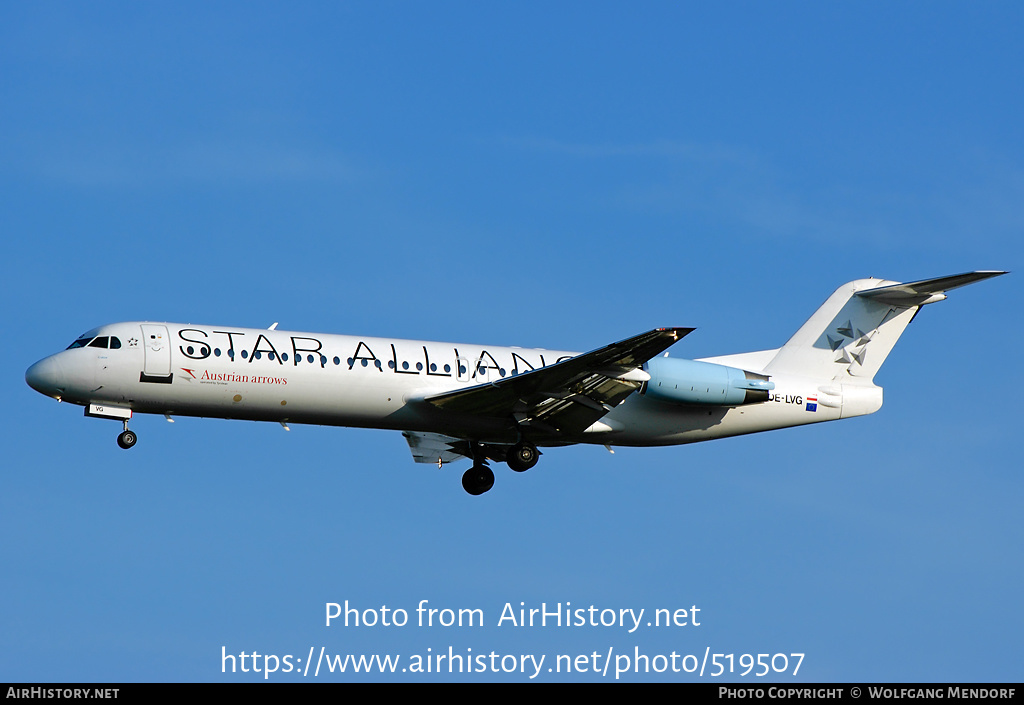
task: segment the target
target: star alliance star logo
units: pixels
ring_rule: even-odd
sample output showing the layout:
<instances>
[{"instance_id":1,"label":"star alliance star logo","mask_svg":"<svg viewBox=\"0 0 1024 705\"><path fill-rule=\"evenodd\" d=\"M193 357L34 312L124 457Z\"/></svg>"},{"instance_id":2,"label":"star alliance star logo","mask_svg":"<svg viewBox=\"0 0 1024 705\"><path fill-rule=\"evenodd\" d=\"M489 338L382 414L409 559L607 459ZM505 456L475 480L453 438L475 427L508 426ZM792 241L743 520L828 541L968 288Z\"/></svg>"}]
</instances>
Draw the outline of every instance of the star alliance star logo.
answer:
<instances>
[{"instance_id":1,"label":"star alliance star logo","mask_svg":"<svg viewBox=\"0 0 1024 705\"><path fill-rule=\"evenodd\" d=\"M131 347L137 347L138 341L137 339L133 337L128 340L128 346Z\"/></svg>"},{"instance_id":2,"label":"star alliance star logo","mask_svg":"<svg viewBox=\"0 0 1024 705\"><path fill-rule=\"evenodd\" d=\"M831 334L825 334L830 347L837 354L833 362L848 364L855 362L863 367L866 353L866 347L875 331L867 334L859 328L854 329L849 319L843 324L835 329L836 337Z\"/></svg>"}]
</instances>

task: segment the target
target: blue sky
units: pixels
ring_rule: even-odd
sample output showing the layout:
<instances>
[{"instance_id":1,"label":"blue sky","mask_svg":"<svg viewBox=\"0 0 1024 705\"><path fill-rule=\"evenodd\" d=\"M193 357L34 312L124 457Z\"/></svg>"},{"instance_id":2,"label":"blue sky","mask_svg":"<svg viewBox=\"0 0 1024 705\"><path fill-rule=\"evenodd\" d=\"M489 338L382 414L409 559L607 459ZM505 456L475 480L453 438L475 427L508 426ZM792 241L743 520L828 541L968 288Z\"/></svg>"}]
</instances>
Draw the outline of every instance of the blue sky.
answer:
<instances>
[{"instance_id":1,"label":"blue sky","mask_svg":"<svg viewBox=\"0 0 1024 705\"><path fill-rule=\"evenodd\" d=\"M659 325L696 326L672 354L699 357L779 346L840 283L869 275L907 281L983 268L1020 271L1024 228L1023 11L1014 3L735 4L480 3L111 3L6 4L0 20L0 278L7 320L6 453L0 498L0 681L209 681L261 679L263 674L222 674L220 652L397 654L460 653L606 654L807 653L796 681L1021 681L1024 627L1018 406L1021 284L1017 273L955 292L917 317L876 378L887 396L873 417L683 447L606 452L598 446L555 449L521 477L499 467L493 491L472 499L459 486L464 464L440 469L414 464L402 436L391 432L191 419L135 418L140 443L128 453L116 448L117 426L36 394L24 384L24 369L98 324L143 319L445 340L587 350ZM701 626L641 630L496 626L504 604L618 609L701 608ZM476 628L324 627L326 601L413 611L424 598L437 608L480 608L488 622ZM612 680L608 675L543 673L537 679ZM529 680L517 673L458 675L463 680ZM693 680L697 676L653 673L628 679ZM395 678L445 681L447 673ZM311 680L280 672L272 681Z\"/></svg>"}]
</instances>

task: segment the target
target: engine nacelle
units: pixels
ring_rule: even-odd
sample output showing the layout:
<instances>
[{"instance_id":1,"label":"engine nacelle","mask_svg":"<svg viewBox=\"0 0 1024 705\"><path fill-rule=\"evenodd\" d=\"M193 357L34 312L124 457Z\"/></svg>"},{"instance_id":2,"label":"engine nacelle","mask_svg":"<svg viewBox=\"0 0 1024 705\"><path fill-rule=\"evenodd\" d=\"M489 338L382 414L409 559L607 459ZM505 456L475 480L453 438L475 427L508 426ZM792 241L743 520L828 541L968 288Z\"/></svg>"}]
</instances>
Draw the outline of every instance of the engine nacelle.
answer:
<instances>
[{"instance_id":1,"label":"engine nacelle","mask_svg":"<svg viewBox=\"0 0 1024 705\"><path fill-rule=\"evenodd\" d=\"M643 367L652 377L641 389L641 394L658 400L680 404L731 406L769 401L769 392L776 387L768 376L718 364L675 358L660 357L649 360Z\"/></svg>"}]
</instances>

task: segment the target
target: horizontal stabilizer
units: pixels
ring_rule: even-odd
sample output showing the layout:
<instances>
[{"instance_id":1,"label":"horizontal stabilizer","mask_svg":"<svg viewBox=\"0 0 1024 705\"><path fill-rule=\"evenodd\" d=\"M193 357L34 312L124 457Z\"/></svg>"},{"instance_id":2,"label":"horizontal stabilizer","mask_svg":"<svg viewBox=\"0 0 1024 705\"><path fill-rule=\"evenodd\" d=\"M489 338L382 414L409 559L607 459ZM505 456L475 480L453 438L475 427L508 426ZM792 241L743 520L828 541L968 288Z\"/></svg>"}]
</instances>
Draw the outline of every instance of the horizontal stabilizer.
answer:
<instances>
[{"instance_id":1,"label":"horizontal stabilizer","mask_svg":"<svg viewBox=\"0 0 1024 705\"><path fill-rule=\"evenodd\" d=\"M944 292L1006 273L1006 271L978 271L949 276L858 291L857 296L873 299L877 301L905 307L920 305L944 299Z\"/></svg>"}]
</instances>

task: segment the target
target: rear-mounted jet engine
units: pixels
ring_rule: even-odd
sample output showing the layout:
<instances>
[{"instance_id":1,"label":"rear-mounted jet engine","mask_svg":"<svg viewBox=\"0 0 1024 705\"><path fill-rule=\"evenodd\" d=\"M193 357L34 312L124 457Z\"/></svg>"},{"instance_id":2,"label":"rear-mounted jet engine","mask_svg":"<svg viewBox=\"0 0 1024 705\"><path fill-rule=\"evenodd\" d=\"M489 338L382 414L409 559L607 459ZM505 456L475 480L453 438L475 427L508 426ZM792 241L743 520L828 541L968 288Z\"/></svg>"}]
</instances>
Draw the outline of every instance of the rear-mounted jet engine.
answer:
<instances>
[{"instance_id":1,"label":"rear-mounted jet engine","mask_svg":"<svg viewBox=\"0 0 1024 705\"><path fill-rule=\"evenodd\" d=\"M769 401L769 392L776 387L768 376L718 364L675 358L662 357L649 360L643 367L652 376L640 392L646 396L663 401L680 404L732 406Z\"/></svg>"}]
</instances>

